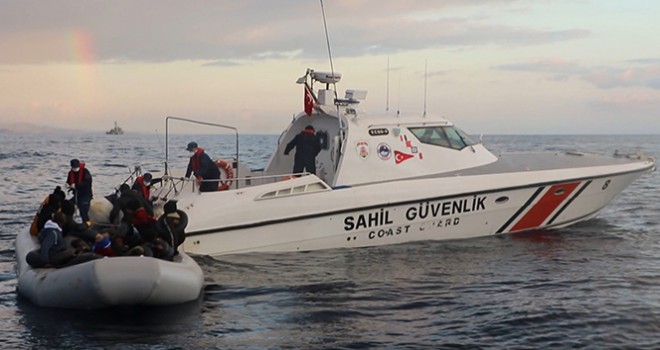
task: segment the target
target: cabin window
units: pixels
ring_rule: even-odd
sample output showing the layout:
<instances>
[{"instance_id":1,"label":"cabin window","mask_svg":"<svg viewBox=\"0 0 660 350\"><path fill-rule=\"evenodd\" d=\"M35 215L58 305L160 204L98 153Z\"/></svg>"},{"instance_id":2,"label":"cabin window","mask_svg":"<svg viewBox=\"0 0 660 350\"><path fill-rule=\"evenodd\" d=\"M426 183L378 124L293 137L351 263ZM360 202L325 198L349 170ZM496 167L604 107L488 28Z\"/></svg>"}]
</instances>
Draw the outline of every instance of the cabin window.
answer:
<instances>
[{"instance_id":1,"label":"cabin window","mask_svg":"<svg viewBox=\"0 0 660 350\"><path fill-rule=\"evenodd\" d=\"M276 196L278 196L289 195L291 192L291 188L286 188L288 189L279 190L276 192Z\"/></svg>"},{"instance_id":2,"label":"cabin window","mask_svg":"<svg viewBox=\"0 0 660 350\"><path fill-rule=\"evenodd\" d=\"M469 136L459 129L452 126L430 126L426 127L414 127L409 129L421 143L461 150L467 146L475 144L475 143Z\"/></svg>"},{"instance_id":3,"label":"cabin window","mask_svg":"<svg viewBox=\"0 0 660 350\"><path fill-rule=\"evenodd\" d=\"M266 199L275 198L294 195L310 193L322 191L327 191L331 189L323 183L319 182L317 183L311 183L304 185L297 186L292 188L287 188L269 192L262 194L258 199Z\"/></svg>"}]
</instances>

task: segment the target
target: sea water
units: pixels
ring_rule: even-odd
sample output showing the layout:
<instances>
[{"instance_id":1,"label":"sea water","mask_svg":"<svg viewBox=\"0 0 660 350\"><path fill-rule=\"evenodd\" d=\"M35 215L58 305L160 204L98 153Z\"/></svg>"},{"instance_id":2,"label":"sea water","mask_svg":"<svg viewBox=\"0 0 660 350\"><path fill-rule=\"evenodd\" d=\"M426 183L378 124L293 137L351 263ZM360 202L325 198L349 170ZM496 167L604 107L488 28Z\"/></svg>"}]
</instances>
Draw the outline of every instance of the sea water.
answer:
<instances>
[{"instance_id":1,"label":"sea water","mask_svg":"<svg viewBox=\"0 0 660 350\"><path fill-rule=\"evenodd\" d=\"M647 174L628 188L595 219L569 228L556 231L452 241L424 242L349 250L341 249L300 253L230 255L214 259L200 255L195 257L205 273L205 289L199 300L183 305L163 307L130 307L88 311L42 309L17 296L13 242L17 232L26 229L40 202L57 185L64 185L71 157L85 162L93 175L95 196L107 195L127 177L136 165L158 176L162 174L166 151L172 168L187 165L186 143L195 140L214 158L235 156L235 136L172 136L167 145L158 135L83 133L16 134L2 133L0 155L0 347L10 349L397 349L483 348L488 349L543 348L615 348L660 349L660 181L655 173ZM514 151L586 151L604 154L634 152L638 146L650 154L660 155L660 136L485 136L483 142L496 153ZM239 155L251 168L264 168L278 139L277 135L241 135Z\"/></svg>"}]
</instances>

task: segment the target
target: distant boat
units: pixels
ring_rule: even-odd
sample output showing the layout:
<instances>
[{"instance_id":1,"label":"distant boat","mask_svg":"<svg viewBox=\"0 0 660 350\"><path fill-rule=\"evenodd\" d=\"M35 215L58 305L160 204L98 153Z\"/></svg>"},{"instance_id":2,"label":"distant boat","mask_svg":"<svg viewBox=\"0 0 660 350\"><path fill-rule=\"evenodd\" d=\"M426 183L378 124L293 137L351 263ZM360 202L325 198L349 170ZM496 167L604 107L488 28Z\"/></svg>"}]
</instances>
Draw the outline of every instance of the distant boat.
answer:
<instances>
[{"instance_id":1,"label":"distant boat","mask_svg":"<svg viewBox=\"0 0 660 350\"><path fill-rule=\"evenodd\" d=\"M114 127L108 131L107 130L106 134L111 135L121 135L124 133L122 128L118 126L118 125L116 121L114 123Z\"/></svg>"}]
</instances>

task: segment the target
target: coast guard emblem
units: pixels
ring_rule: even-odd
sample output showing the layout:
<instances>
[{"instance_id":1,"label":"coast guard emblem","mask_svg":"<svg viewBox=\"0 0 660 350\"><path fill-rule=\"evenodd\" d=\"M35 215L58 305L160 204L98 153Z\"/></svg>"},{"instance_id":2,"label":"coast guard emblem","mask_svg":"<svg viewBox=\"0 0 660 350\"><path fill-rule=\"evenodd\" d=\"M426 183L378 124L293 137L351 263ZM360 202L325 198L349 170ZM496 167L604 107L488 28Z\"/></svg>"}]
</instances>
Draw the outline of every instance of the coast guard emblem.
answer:
<instances>
[{"instance_id":1,"label":"coast guard emblem","mask_svg":"<svg viewBox=\"0 0 660 350\"><path fill-rule=\"evenodd\" d=\"M356 145L356 149L359 156L359 157L363 159L367 159L369 155L369 145L367 141L357 141Z\"/></svg>"},{"instance_id":2,"label":"coast guard emblem","mask_svg":"<svg viewBox=\"0 0 660 350\"><path fill-rule=\"evenodd\" d=\"M379 158L383 160L387 160L390 159L391 155L391 149L389 145L385 143L381 143L377 146L377 150Z\"/></svg>"}]
</instances>

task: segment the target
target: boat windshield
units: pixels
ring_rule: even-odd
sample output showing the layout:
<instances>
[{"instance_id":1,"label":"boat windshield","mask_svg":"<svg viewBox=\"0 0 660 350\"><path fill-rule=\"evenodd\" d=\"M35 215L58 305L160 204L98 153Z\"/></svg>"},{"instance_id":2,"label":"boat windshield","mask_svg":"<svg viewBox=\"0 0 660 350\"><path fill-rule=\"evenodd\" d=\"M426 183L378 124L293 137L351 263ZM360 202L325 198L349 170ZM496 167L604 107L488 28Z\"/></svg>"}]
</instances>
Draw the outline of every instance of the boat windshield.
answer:
<instances>
[{"instance_id":1,"label":"boat windshield","mask_svg":"<svg viewBox=\"0 0 660 350\"><path fill-rule=\"evenodd\" d=\"M460 150L475 143L468 135L459 129L453 126L429 126L427 127L412 127L408 129L423 143Z\"/></svg>"}]
</instances>

